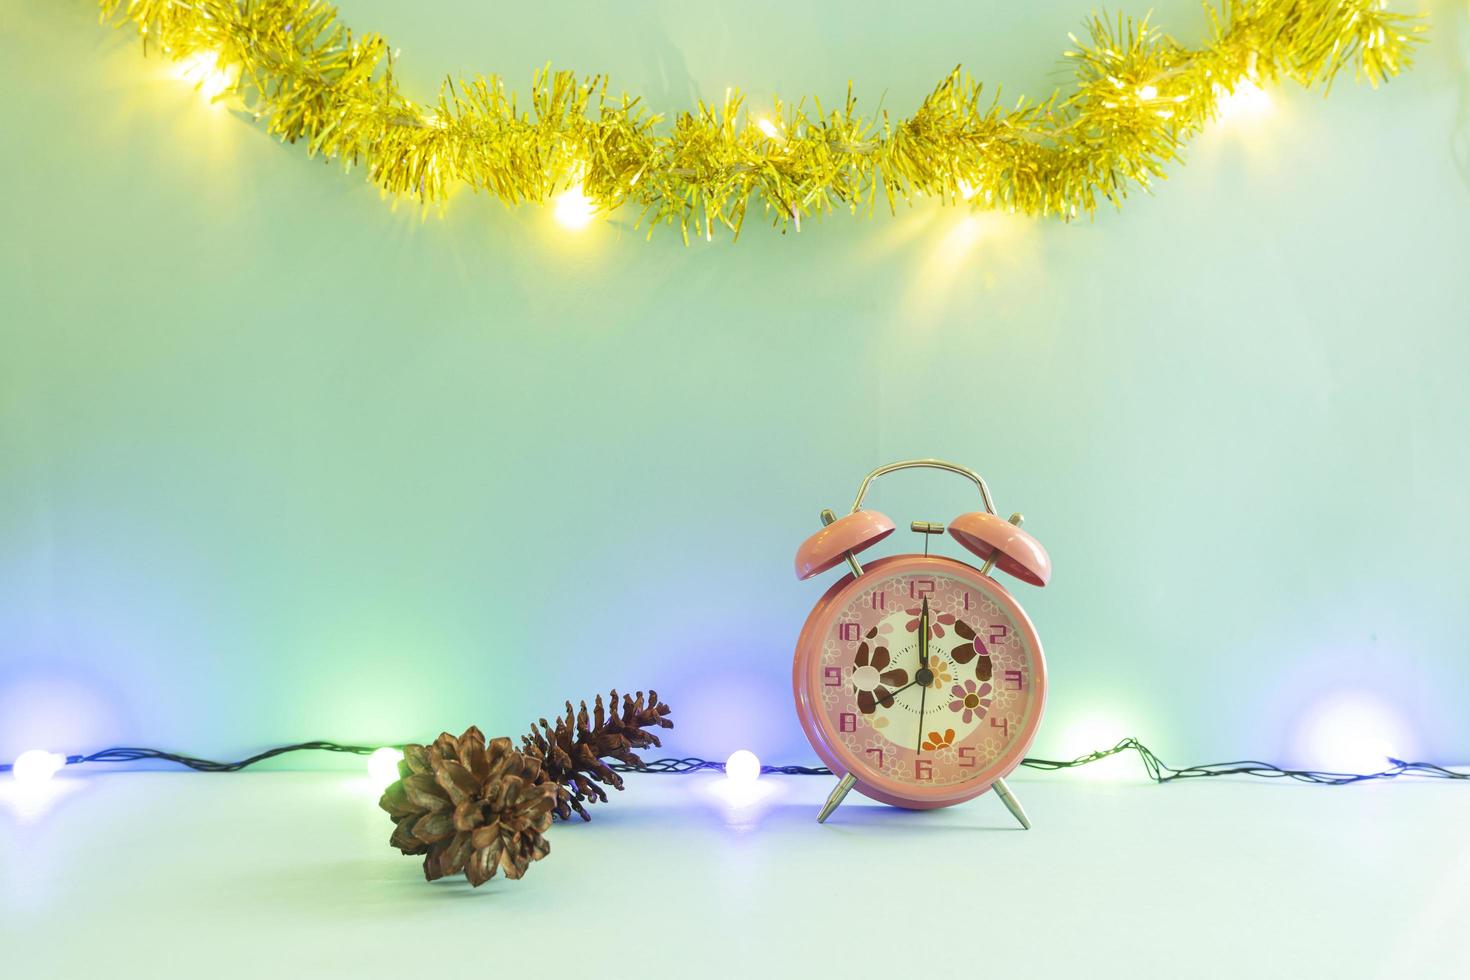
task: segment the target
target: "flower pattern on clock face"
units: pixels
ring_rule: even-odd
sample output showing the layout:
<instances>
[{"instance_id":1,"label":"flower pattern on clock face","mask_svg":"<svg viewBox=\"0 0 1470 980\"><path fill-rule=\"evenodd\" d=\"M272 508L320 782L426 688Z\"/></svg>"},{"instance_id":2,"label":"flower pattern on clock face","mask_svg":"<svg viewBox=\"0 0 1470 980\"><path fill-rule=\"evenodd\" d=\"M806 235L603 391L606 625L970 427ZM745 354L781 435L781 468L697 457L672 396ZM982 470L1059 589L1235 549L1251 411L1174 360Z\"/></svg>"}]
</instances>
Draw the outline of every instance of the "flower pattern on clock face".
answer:
<instances>
[{"instance_id":1,"label":"flower pattern on clock face","mask_svg":"<svg viewBox=\"0 0 1470 980\"><path fill-rule=\"evenodd\" d=\"M944 613L930 616L930 639L936 639L943 638L946 634L946 627L953 625L956 621L954 614ZM911 617L904 627L908 633L917 633L921 620L922 606L905 609L906 614Z\"/></svg>"},{"instance_id":2,"label":"flower pattern on clock face","mask_svg":"<svg viewBox=\"0 0 1470 980\"><path fill-rule=\"evenodd\" d=\"M865 715L872 715L880 703L884 707L893 707L892 690L906 685L910 677L905 669L890 667L891 661L888 649L880 645L870 651L868 643L863 641L859 646L854 658L854 669L852 673L852 683L857 692L858 709Z\"/></svg>"},{"instance_id":3,"label":"flower pattern on clock face","mask_svg":"<svg viewBox=\"0 0 1470 980\"><path fill-rule=\"evenodd\" d=\"M951 747L954 742L955 734L953 727L940 732L930 732L921 745L925 750L932 751Z\"/></svg>"},{"instance_id":4,"label":"flower pattern on clock face","mask_svg":"<svg viewBox=\"0 0 1470 980\"><path fill-rule=\"evenodd\" d=\"M944 658L936 654L931 654L928 661L928 666L932 675L929 687L936 690L941 689L953 679L948 663Z\"/></svg>"},{"instance_id":5,"label":"flower pattern on clock face","mask_svg":"<svg viewBox=\"0 0 1470 980\"><path fill-rule=\"evenodd\" d=\"M981 681L989 681L993 673L993 666L989 652L983 641L969 624L961 619L954 624L954 631L963 642L951 649L951 655L958 664L965 665L974 661L976 677Z\"/></svg>"},{"instance_id":6,"label":"flower pattern on clock face","mask_svg":"<svg viewBox=\"0 0 1470 980\"><path fill-rule=\"evenodd\" d=\"M936 571L867 574L836 598L822 631L822 644L808 675L807 697L825 739L844 753L843 762L849 769L919 787L960 785L994 771L993 764L1015 750L1018 740L1028 737L1041 706L1031 681L1040 662L1023 619L1015 618L993 599L1000 587L973 569L963 572L950 566ZM927 599L931 626L928 637L920 638L917 620ZM921 666L927 669L924 685L917 683Z\"/></svg>"},{"instance_id":7,"label":"flower pattern on clock face","mask_svg":"<svg viewBox=\"0 0 1470 980\"><path fill-rule=\"evenodd\" d=\"M959 713L963 722L968 723L975 719L983 718L991 703L992 686L987 682L978 686L974 680L966 680L963 685L956 685L951 688L952 699L949 704L950 711Z\"/></svg>"}]
</instances>

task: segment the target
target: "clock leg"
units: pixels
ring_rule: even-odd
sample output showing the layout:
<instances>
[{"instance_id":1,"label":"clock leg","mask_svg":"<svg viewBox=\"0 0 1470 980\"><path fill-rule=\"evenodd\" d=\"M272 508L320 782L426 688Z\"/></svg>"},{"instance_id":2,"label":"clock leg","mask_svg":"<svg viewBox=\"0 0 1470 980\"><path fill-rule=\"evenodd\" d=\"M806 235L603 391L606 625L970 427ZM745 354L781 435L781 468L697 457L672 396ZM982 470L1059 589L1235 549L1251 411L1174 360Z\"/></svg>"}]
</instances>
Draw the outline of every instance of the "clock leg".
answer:
<instances>
[{"instance_id":1,"label":"clock leg","mask_svg":"<svg viewBox=\"0 0 1470 980\"><path fill-rule=\"evenodd\" d=\"M818 823L823 823L842 802L853 787L856 781L855 776L850 773L844 776L835 788L821 809L817 817Z\"/></svg>"},{"instance_id":2,"label":"clock leg","mask_svg":"<svg viewBox=\"0 0 1470 980\"><path fill-rule=\"evenodd\" d=\"M1025 830L1031 829L1031 824L1023 808L1015 796L1010 790L1003 779L997 778L993 784L993 789L1011 813Z\"/></svg>"}]
</instances>

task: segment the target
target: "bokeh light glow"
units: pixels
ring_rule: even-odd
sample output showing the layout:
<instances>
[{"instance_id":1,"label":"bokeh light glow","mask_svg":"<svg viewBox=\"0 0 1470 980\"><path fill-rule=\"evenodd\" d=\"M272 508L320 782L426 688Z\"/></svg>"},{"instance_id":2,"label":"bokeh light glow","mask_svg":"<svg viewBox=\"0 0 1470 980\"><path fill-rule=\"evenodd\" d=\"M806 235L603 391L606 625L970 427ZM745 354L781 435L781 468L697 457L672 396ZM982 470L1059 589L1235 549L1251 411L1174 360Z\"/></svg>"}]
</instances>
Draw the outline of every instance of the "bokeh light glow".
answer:
<instances>
[{"instance_id":1,"label":"bokeh light glow","mask_svg":"<svg viewBox=\"0 0 1470 980\"><path fill-rule=\"evenodd\" d=\"M1216 100L1217 118L1222 124L1258 118L1268 114L1274 109L1270 95L1249 78L1243 76L1230 88L1216 84L1213 89Z\"/></svg>"},{"instance_id":2,"label":"bokeh light glow","mask_svg":"<svg viewBox=\"0 0 1470 980\"><path fill-rule=\"evenodd\" d=\"M555 219L562 227L572 231L581 231L591 223L596 213L594 202L585 195L582 184L578 183L554 198L553 211Z\"/></svg>"},{"instance_id":3,"label":"bokeh light glow","mask_svg":"<svg viewBox=\"0 0 1470 980\"><path fill-rule=\"evenodd\" d=\"M1295 761L1307 767L1345 773L1373 773L1389 768L1389 757L1413 760L1417 751L1415 735L1409 721L1395 706L1373 693L1358 691L1330 693L1308 706L1301 715L1292 741Z\"/></svg>"},{"instance_id":4,"label":"bokeh light glow","mask_svg":"<svg viewBox=\"0 0 1470 980\"><path fill-rule=\"evenodd\" d=\"M1064 729L1059 742L1061 759L1069 760L1109 748L1132 734L1120 719L1110 714L1092 713L1074 720ZM1134 752L1125 752L1087 765L1072 771L1081 779L1112 781L1144 777L1144 773Z\"/></svg>"},{"instance_id":5,"label":"bokeh light glow","mask_svg":"<svg viewBox=\"0 0 1470 980\"><path fill-rule=\"evenodd\" d=\"M179 78L194 84L200 93L207 102L212 102L229 89L233 87L238 76L238 65L222 69L217 66L218 53L213 51L205 51L192 54L178 61L176 72Z\"/></svg>"},{"instance_id":6,"label":"bokeh light glow","mask_svg":"<svg viewBox=\"0 0 1470 980\"><path fill-rule=\"evenodd\" d=\"M399 779L398 763L402 760L403 754L400 750L390 747L380 747L368 755L367 768L369 779L374 788L381 791Z\"/></svg>"},{"instance_id":7,"label":"bokeh light glow","mask_svg":"<svg viewBox=\"0 0 1470 980\"><path fill-rule=\"evenodd\" d=\"M739 786L749 786L754 784L760 775L760 761L754 753L745 749L739 749L728 757L725 764L726 779Z\"/></svg>"},{"instance_id":8,"label":"bokeh light glow","mask_svg":"<svg viewBox=\"0 0 1470 980\"><path fill-rule=\"evenodd\" d=\"M719 801L727 824L736 829L748 829L753 826L762 808L757 805L771 796L777 788L774 780L760 780L761 766L759 758L748 749L739 749L730 755L725 762L725 778L713 780L706 784L708 793Z\"/></svg>"},{"instance_id":9,"label":"bokeh light glow","mask_svg":"<svg viewBox=\"0 0 1470 980\"><path fill-rule=\"evenodd\" d=\"M33 749L22 753L13 763L12 777L19 783L32 786L47 782L66 765L66 757L40 749Z\"/></svg>"}]
</instances>

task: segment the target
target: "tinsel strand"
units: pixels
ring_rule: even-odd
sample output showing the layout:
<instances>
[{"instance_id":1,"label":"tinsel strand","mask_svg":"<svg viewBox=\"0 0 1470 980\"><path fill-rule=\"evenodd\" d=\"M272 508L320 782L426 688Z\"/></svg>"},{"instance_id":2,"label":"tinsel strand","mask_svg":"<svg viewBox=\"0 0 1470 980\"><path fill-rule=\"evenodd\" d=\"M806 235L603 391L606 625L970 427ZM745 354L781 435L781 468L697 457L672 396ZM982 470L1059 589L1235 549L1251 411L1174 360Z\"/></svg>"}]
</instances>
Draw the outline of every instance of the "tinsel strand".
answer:
<instances>
[{"instance_id":1,"label":"tinsel strand","mask_svg":"<svg viewBox=\"0 0 1470 980\"><path fill-rule=\"evenodd\" d=\"M1102 201L1119 207L1131 188L1149 189L1181 155L1183 146L1215 116L1220 98L1242 84L1288 79L1327 90L1344 69L1375 86L1405 69L1425 27L1416 17L1387 11L1385 0L1226 0L1206 7L1211 36L1197 48L1184 47L1143 18L1091 16L1083 38L1071 36L1074 85L1070 94L1005 106L958 67L944 77L908 119L860 113L850 85L842 106L828 110L815 98L753 117L740 91L674 116L670 127L632 96L610 96L607 79L546 69L536 74L525 107L495 74L445 81L432 104L415 103L400 92L386 39L377 34L354 35L323 0L100 0L102 21L137 28L147 50L174 59L206 57L233 95L276 136L344 166L364 165L370 181L386 193L441 204L456 185L487 192L508 204L541 201L577 185L599 212L634 207L649 231L664 223L709 240L720 227L738 235L754 202L776 226L800 229L802 218L842 209L867 215L881 200L890 210L921 195L971 207L1069 219L1094 214Z\"/></svg>"}]
</instances>

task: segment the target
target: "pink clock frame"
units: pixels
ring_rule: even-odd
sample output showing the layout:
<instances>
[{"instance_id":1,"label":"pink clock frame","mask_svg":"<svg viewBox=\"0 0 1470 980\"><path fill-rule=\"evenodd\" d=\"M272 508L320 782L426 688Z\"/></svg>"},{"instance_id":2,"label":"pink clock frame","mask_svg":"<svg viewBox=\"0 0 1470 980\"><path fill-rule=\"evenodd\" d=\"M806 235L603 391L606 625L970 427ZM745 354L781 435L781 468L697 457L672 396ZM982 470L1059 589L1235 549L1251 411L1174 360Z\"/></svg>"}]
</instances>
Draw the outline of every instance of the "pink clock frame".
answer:
<instances>
[{"instance_id":1,"label":"pink clock frame","mask_svg":"<svg viewBox=\"0 0 1470 980\"><path fill-rule=\"evenodd\" d=\"M862 578L849 573L827 590L810 613L797 641L793 667L793 686L798 717L817 755L838 776L850 773L855 777L855 789L872 799L906 809L932 809L963 802L981 795L1019 766L1034 739L1044 711L1047 685L1046 666L1042 646L1034 625L1016 600L992 577L961 561L947 557L909 554L882 558L865 565ZM839 740L829 737L823 722L824 716L813 693L820 690L823 641L852 592L862 589L865 576L925 572L952 571L974 580L1007 612L1034 654L1034 669L1031 679L1036 704L1019 735L995 761L973 779L961 784L928 789L885 776L851 755Z\"/></svg>"}]
</instances>

